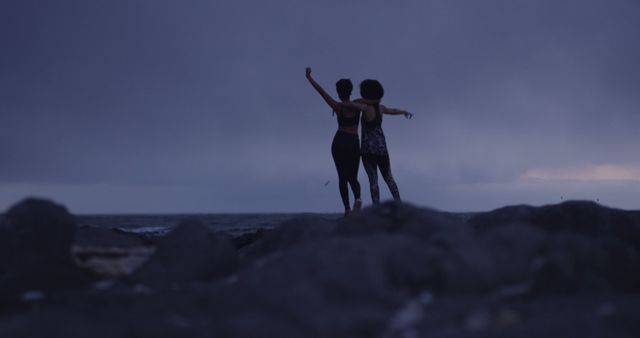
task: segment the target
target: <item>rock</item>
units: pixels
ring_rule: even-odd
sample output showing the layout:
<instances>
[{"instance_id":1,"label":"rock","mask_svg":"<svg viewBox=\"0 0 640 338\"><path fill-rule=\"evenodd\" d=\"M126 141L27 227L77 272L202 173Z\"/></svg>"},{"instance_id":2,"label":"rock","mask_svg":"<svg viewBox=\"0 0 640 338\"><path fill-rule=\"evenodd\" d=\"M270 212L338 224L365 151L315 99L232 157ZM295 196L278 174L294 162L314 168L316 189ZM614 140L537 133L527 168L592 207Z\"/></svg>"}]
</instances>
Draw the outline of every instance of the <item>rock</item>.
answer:
<instances>
[{"instance_id":1,"label":"rock","mask_svg":"<svg viewBox=\"0 0 640 338\"><path fill-rule=\"evenodd\" d=\"M431 239L432 236L445 232L457 231L466 226L459 219L447 213L429 209L418 208L409 204L394 201L390 201L364 209L343 220L339 221L336 231L337 234L348 236L365 236L377 233L401 233L424 239Z\"/></svg>"},{"instance_id":2,"label":"rock","mask_svg":"<svg viewBox=\"0 0 640 338\"><path fill-rule=\"evenodd\" d=\"M232 240L236 248L240 249L253 243L265 237L266 234L273 230L261 228L255 231L244 233L240 235L233 238Z\"/></svg>"},{"instance_id":3,"label":"rock","mask_svg":"<svg viewBox=\"0 0 640 338\"><path fill-rule=\"evenodd\" d=\"M334 237L314 240L292 246L257 259L238 273L237 280L230 286L236 295L251 295L245 302L257 304L256 314L262 314L276 322L283 320L281 332L288 328L302 328L300 335L305 336L304 332L320 337L343 337L374 336L383 329L395 310L404 303L407 294L419 291L422 286L438 283L439 272L431 254L432 249L423 245L421 240L398 234L374 234L364 237Z\"/></svg>"},{"instance_id":4,"label":"rock","mask_svg":"<svg viewBox=\"0 0 640 338\"><path fill-rule=\"evenodd\" d=\"M534 284L534 291L538 293L561 293L622 291L631 292L640 290L640 257L634 248L623 242L614 240L610 238L591 238L564 234L554 236L546 242L541 254L543 261L541 266L535 275Z\"/></svg>"},{"instance_id":5,"label":"rock","mask_svg":"<svg viewBox=\"0 0 640 338\"><path fill-rule=\"evenodd\" d=\"M337 237L350 237L369 236L386 233L391 234L400 234L423 239L431 239L437 244L438 238L445 234L454 237L460 232L467 231L468 226L450 214L429 209L422 209L411 205L398 202L387 202L363 210L353 214L349 217L337 221L313 215L306 215L294 218L285 222L273 230L268 232L264 237L243 248L242 256L249 260L296 246Z\"/></svg>"},{"instance_id":6,"label":"rock","mask_svg":"<svg viewBox=\"0 0 640 338\"><path fill-rule=\"evenodd\" d=\"M237 266L237 252L231 240L225 236L211 233L203 223L193 220L186 220L181 223L172 231L159 241L157 248L151 258L132 274L132 278L134 282L155 286L162 286L179 283L184 283L209 280L227 275L235 270Z\"/></svg>"},{"instance_id":7,"label":"rock","mask_svg":"<svg viewBox=\"0 0 640 338\"><path fill-rule=\"evenodd\" d=\"M468 221L481 231L494 227L518 223L529 224L551 233L560 233L567 232L592 237L612 237L633 245L636 249L640 249L640 211L630 211L608 208L590 201L569 201L559 204L540 207L520 206L510 206L479 214Z\"/></svg>"},{"instance_id":8,"label":"rock","mask_svg":"<svg viewBox=\"0 0 640 338\"><path fill-rule=\"evenodd\" d=\"M541 235L533 236L531 241L520 241L514 254L519 255L526 251L537 251L538 266L532 279L532 291L540 293L610 291L614 289L621 291L640 291L640 213L636 211L628 211L608 208L589 201L569 201L555 205L549 205L537 208L528 206L510 206L474 216L469 221L480 234L487 234L492 237L496 230L525 227L546 233L543 243L539 240ZM483 251L496 250L490 247ZM513 265L508 271L515 271ZM518 230L522 235L526 232ZM536 242L535 248L530 246Z\"/></svg>"},{"instance_id":9,"label":"rock","mask_svg":"<svg viewBox=\"0 0 640 338\"><path fill-rule=\"evenodd\" d=\"M408 204L393 202L388 202L365 210L345 220L340 221L336 230L336 236L357 237L368 237L378 235L401 235L420 240L415 246L429 248L394 262L393 268L398 270L396 277L413 270L412 275L417 276L419 271L432 273L428 283L420 282L401 283L406 288L417 289L426 287L440 292L487 292L499 290L505 286L520 283L524 280L531 279L534 274L533 263L545 239L545 235L543 231L525 225L491 228L482 233L477 233L459 217L447 213L429 209L422 209ZM409 253L417 249L408 246L400 250ZM423 260L423 265L416 264L416 260Z\"/></svg>"},{"instance_id":10,"label":"rock","mask_svg":"<svg viewBox=\"0 0 640 338\"><path fill-rule=\"evenodd\" d=\"M487 212L481 212L471 217L467 222L473 225L478 229L482 231L499 226L517 223L530 223L531 216L538 208L526 205L516 205L512 206L508 206L500 208Z\"/></svg>"},{"instance_id":11,"label":"rock","mask_svg":"<svg viewBox=\"0 0 640 338\"><path fill-rule=\"evenodd\" d=\"M160 241L157 254L136 275L142 286L117 285L104 289L72 294L67 299L45 300L35 312L17 314L0 322L0 336L101 337L125 336L244 337L479 337L493 336L508 337L569 336L592 337L636 337L640 332L638 282L634 276L640 271L636 247L616 234L617 222L607 218L608 211L596 210L611 225L601 236L563 224L568 220L580 225L582 216L557 216L558 226L538 222L530 215L540 210L527 207L516 207L481 225L469 224L446 213L395 203L385 203L336 222L315 216L306 216L290 221L241 249L248 259L228 277L215 279L212 275L223 276L225 262L233 261L233 244L212 234L199 222L186 222ZM181 283L179 288L153 287L154 282L160 286Z\"/></svg>"},{"instance_id":12,"label":"rock","mask_svg":"<svg viewBox=\"0 0 640 338\"><path fill-rule=\"evenodd\" d=\"M0 223L0 298L8 302L14 301L21 292L32 290L40 290L47 292L63 288L86 286L90 281L89 277L75 266L71 256L71 247L74 237L76 227L74 217L67 212L66 208L50 201L41 199L29 198L18 203L8 210Z\"/></svg>"},{"instance_id":13,"label":"rock","mask_svg":"<svg viewBox=\"0 0 640 338\"><path fill-rule=\"evenodd\" d=\"M34 255L38 255L43 259L56 259L67 260L69 257L70 248L74 240L76 228L75 219L64 207L49 201L41 199L30 198L22 201L10 208L6 213L4 217L4 222L0 226L5 230L10 232L10 236L15 240L28 245L28 251Z\"/></svg>"},{"instance_id":14,"label":"rock","mask_svg":"<svg viewBox=\"0 0 640 338\"><path fill-rule=\"evenodd\" d=\"M321 217L313 215L302 215L286 221L274 229L267 232L263 238L251 244L244 247L241 253L244 259L249 261L256 258L275 252L283 250L293 246L328 238L334 235L336 225L334 221Z\"/></svg>"}]
</instances>

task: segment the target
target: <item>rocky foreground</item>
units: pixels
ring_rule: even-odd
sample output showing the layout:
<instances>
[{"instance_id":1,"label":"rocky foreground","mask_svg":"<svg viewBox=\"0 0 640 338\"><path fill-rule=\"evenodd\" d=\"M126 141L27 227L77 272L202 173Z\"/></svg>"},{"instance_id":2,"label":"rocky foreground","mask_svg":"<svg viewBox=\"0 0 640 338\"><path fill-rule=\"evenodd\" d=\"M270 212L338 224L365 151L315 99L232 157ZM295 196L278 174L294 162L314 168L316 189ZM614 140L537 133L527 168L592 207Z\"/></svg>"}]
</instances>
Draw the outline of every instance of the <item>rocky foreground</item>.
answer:
<instances>
[{"instance_id":1,"label":"rocky foreground","mask_svg":"<svg viewBox=\"0 0 640 338\"><path fill-rule=\"evenodd\" d=\"M570 202L542 207L512 206L464 218L452 214L395 203L384 203L335 222L311 215L296 218L273 230L232 238L211 232L196 220L186 220L164 238L150 240L108 230L80 229L65 208L44 200L28 199L9 209L0 222L0 337L640 337L640 212L611 209L589 202Z\"/></svg>"}]
</instances>

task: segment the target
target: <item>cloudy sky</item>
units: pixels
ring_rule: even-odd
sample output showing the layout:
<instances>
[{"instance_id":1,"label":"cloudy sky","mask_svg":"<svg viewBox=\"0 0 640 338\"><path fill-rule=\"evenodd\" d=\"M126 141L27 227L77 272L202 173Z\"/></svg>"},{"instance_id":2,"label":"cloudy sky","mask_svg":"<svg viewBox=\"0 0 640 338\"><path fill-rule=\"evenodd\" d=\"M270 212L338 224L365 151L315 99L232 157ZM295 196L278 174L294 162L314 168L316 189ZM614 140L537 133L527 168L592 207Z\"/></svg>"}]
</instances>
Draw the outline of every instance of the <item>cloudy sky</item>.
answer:
<instances>
[{"instance_id":1,"label":"cloudy sky","mask_svg":"<svg viewBox=\"0 0 640 338\"><path fill-rule=\"evenodd\" d=\"M0 8L0 211L26 195L45 196L63 203L76 213L338 211L342 208L329 147L337 125L329 109L304 79L304 66L312 66L316 79L332 93L336 79L347 77L355 82L376 77L386 88L384 103L416 113L412 120L391 116L384 121L393 172L404 200L445 210L484 210L518 202L539 205L570 199L588 199L616 207L640 209L640 2L633 0L498 0L476 1L436 0L359 1L245 0L90 0L63 1L2 0ZM360 169L365 204L370 203L366 174ZM383 184L382 198L391 197Z\"/></svg>"}]
</instances>

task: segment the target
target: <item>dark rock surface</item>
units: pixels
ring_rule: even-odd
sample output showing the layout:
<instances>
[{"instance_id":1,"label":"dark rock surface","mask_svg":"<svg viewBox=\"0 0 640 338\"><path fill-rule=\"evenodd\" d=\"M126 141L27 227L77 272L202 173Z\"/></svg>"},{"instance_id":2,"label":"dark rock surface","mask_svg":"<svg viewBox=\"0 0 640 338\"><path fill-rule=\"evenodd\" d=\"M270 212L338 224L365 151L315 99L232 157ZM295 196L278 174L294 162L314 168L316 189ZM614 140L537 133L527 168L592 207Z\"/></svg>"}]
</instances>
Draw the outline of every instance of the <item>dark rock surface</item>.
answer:
<instances>
[{"instance_id":1,"label":"dark rock surface","mask_svg":"<svg viewBox=\"0 0 640 338\"><path fill-rule=\"evenodd\" d=\"M4 215L0 223L0 301L1 306L10 304L21 297L22 292L34 290L46 292L62 288L77 287L87 285L90 278L76 267L71 256L71 246L74 239L76 227L74 217L63 207L47 200L30 198L22 201L11 207Z\"/></svg>"},{"instance_id":2,"label":"dark rock surface","mask_svg":"<svg viewBox=\"0 0 640 338\"><path fill-rule=\"evenodd\" d=\"M241 265L235 266L236 253L231 240L211 235L202 224L188 221L160 241L155 256L130 278L151 288L133 284L117 284L110 288L59 293L47 300L36 310L19 312L0 318L0 336L101 337L500 337L640 337L640 270L637 238L640 228L637 212L611 209L587 202L573 202L539 208L523 206L509 207L475 215L467 220L448 213L391 202L361 211L348 218L335 221L316 216L305 216L293 219L273 230L248 239L239 249Z\"/></svg>"},{"instance_id":3,"label":"dark rock surface","mask_svg":"<svg viewBox=\"0 0 640 338\"><path fill-rule=\"evenodd\" d=\"M292 246L299 245L317 240L329 238L335 232L336 222L314 215L302 215L294 218L285 222L275 229L269 231L267 235L259 241L252 243L243 248L241 255L248 258L253 258L265 255L274 252L283 250Z\"/></svg>"},{"instance_id":4,"label":"dark rock surface","mask_svg":"<svg viewBox=\"0 0 640 338\"><path fill-rule=\"evenodd\" d=\"M20 250L38 255L43 259L68 259L70 248L74 240L76 227L74 218L64 207L47 200L31 198L22 201L11 207L5 214L0 226L2 230L7 231L7 236L14 240L23 244L28 244L28 247L18 248Z\"/></svg>"},{"instance_id":5,"label":"dark rock surface","mask_svg":"<svg viewBox=\"0 0 640 338\"><path fill-rule=\"evenodd\" d=\"M608 208L589 201L569 201L559 204L540 207L522 206L511 206L498 209L472 217L469 222L481 231L489 228L503 226L518 223L522 223L531 225L551 233L567 233L589 237L611 237L628 243L640 250L640 211L630 211Z\"/></svg>"},{"instance_id":6,"label":"dark rock surface","mask_svg":"<svg viewBox=\"0 0 640 338\"><path fill-rule=\"evenodd\" d=\"M252 232L244 233L240 235L233 238L232 239L236 249L240 249L251 244L256 242L264 237L268 232L273 231L268 229L259 229Z\"/></svg>"},{"instance_id":7,"label":"dark rock surface","mask_svg":"<svg viewBox=\"0 0 640 338\"><path fill-rule=\"evenodd\" d=\"M269 229L257 229L259 230L244 233L238 236L233 237L231 240L233 241L233 245L235 245L236 249L240 249L246 246L254 243L262 239L268 233L273 230Z\"/></svg>"},{"instance_id":8,"label":"dark rock surface","mask_svg":"<svg viewBox=\"0 0 640 338\"><path fill-rule=\"evenodd\" d=\"M231 240L224 235L211 233L204 224L196 220L186 220L181 223L172 231L160 240L152 257L130 277L136 282L148 285L161 286L169 284L182 283L197 281L205 281L226 275L234 271L237 266L237 252Z\"/></svg>"},{"instance_id":9,"label":"dark rock surface","mask_svg":"<svg viewBox=\"0 0 640 338\"><path fill-rule=\"evenodd\" d=\"M565 292L588 290L596 290L605 291L613 289L621 291L636 291L640 289L640 212L612 209L587 201L570 201L559 204L540 207L520 206L506 207L472 217L469 221L479 232L490 235L497 230L522 225L538 230L545 234L546 240L538 245L538 272L534 280L535 288L540 291Z\"/></svg>"}]
</instances>

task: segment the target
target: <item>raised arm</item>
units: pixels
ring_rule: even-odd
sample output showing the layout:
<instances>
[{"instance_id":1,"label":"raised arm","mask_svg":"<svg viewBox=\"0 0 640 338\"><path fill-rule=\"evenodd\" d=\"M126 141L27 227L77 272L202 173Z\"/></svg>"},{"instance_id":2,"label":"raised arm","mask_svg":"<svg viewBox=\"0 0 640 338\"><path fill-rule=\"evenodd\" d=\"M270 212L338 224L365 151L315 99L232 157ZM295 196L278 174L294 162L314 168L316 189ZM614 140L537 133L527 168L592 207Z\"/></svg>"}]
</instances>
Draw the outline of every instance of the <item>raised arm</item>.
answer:
<instances>
[{"instance_id":1,"label":"raised arm","mask_svg":"<svg viewBox=\"0 0 640 338\"><path fill-rule=\"evenodd\" d=\"M333 110L334 111L339 111L340 107L340 103L334 100L311 76L311 68L307 67L305 71L306 78L307 78L310 83L322 97L325 101Z\"/></svg>"},{"instance_id":2,"label":"raised arm","mask_svg":"<svg viewBox=\"0 0 640 338\"><path fill-rule=\"evenodd\" d=\"M409 112L402 110L399 109L386 107L382 105L380 105L380 109L383 114L394 115L404 115L407 119L411 119L413 116L413 114Z\"/></svg>"}]
</instances>

